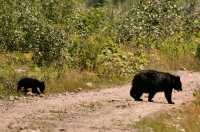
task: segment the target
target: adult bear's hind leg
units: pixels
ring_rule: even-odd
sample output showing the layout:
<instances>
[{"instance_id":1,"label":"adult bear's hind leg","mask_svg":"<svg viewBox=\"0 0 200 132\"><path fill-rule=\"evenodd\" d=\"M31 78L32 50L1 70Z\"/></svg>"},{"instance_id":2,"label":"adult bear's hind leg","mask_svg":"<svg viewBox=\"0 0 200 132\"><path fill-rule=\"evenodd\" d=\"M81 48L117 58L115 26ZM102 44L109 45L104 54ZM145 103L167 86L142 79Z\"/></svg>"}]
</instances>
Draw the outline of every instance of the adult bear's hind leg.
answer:
<instances>
[{"instance_id":1,"label":"adult bear's hind leg","mask_svg":"<svg viewBox=\"0 0 200 132\"><path fill-rule=\"evenodd\" d=\"M152 100L156 93L157 92L150 92L148 97L148 101L151 102L153 102L153 100Z\"/></svg>"},{"instance_id":2,"label":"adult bear's hind leg","mask_svg":"<svg viewBox=\"0 0 200 132\"><path fill-rule=\"evenodd\" d=\"M132 87L130 91L131 98L132 97L133 97L135 101L142 101L142 99L140 97L142 96L143 92L137 90L139 89L136 87Z\"/></svg>"},{"instance_id":3,"label":"adult bear's hind leg","mask_svg":"<svg viewBox=\"0 0 200 132\"><path fill-rule=\"evenodd\" d=\"M24 87L24 92L23 90L25 96L26 94L27 96L28 88L29 87Z\"/></svg>"},{"instance_id":4,"label":"adult bear's hind leg","mask_svg":"<svg viewBox=\"0 0 200 132\"><path fill-rule=\"evenodd\" d=\"M142 91L137 91L134 98L136 102L137 101L143 101L141 98L141 97L143 93Z\"/></svg>"}]
</instances>

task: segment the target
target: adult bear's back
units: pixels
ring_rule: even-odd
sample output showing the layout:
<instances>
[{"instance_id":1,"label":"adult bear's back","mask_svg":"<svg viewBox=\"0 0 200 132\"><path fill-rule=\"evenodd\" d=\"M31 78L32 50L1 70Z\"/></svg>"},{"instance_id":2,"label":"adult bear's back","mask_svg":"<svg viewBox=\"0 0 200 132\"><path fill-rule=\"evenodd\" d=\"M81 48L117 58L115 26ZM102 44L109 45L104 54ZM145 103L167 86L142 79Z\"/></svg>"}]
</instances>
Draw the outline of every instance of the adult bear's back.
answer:
<instances>
[{"instance_id":1,"label":"adult bear's back","mask_svg":"<svg viewBox=\"0 0 200 132\"><path fill-rule=\"evenodd\" d=\"M171 76L174 76L169 73L163 72L152 70L143 70L139 72L134 76L134 77L132 81L132 85L136 85L136 87L141 87L145 89L148 87L149 88L160 87L164 85L168 85L169 84L171 80Z\"/></svg>"}]
</instances>

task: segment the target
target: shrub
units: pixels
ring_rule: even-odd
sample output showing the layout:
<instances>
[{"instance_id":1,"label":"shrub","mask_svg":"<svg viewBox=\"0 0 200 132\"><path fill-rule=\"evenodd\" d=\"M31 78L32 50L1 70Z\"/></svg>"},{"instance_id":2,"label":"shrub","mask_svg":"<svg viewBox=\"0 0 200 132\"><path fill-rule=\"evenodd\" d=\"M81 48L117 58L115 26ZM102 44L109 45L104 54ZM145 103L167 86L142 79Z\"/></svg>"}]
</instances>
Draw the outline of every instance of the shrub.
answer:
<instances>
[{"instance_id":1,"label":"shrub","mask_svg":"<svg viewBox=\"0 0 200 132\"><path fill-rule=\"evenodd\" d=\"M59 29L59 28L52 27L51 25L48 25L44 27L41 27L41 30L38 30L36 38L32 38L36 41L35 43L36 45L34 50L32 51L34 52L33 59L35 63L41 66L43 65L43 66L58 62L63 56L63 50L66 46L67 44L67 40L65 36L65 32L64 31Z\"/></svg>"},{"instance_id":2,"label":"shrub","mask_svg":"<svg viewBox=\"0 0 200 132\"><path fill-rule=\"evenodd\" d=\"M123 42L124 41L129 41L133 40L137 43L144 43L149 45L151 44L149 43L154 41L160 37L160 39L174 34L174 33L179 27L179 11L175 1L171 0L163 0L159 1L151 0L144 1L142 0L138 0L137 2L128 13L122 20L120 24L119 23L118 32L119 40Z\"/></svg>"},{"instance_id":3,"label":"shrub","mask_svg":"<svg viewBox=\"0 0 200 132\"><path fill-rule=\"evenodd\" d=\"M141 69L144 64L146 64L146 59L143 52L141 51L135 54L131 52L128 52L120 50L120 48L114 44L109 44L109 46L108 47L104 47L104 49L102 50L100 55L98 55L97 66L97 72L99 75L100 76L104 78L115 79L127 79L132 76L135 71Z\"/></svg>"},{"instance_id":4,"label":"shrub","mask_svg":"<svg viewBox=\"0 0 200 132\"><path fill-rule=\"evenodd\" d=\"M77 11L75 17L71 19L73 19L73 27L75 27L71 29L74 33L78 34L80 37L85 38L86 38L93 33L97 32L101 28L104 23L105 18L106 18L104 10L103 10L100 8L91 8L87 10L83 11L82 9L81 12Z\"/></svg>"},{"instance_id":5,"label":"shrub","mask_svg":"<svg viewBox=\"0 0 200 132\"><path fill-rule=\"evenodd\" d=\"M50 6L50 1L44 1L41 3L38 1L18 1L16 0L12 1L4 1L1 3L2 7L0 10L0 38L0 46L1 50L6 51L12 51L32 52L34 53L33 58L34 62L39 65L50 64L62 57L62 53L63 47L65 47L67 43L66 35L63 29L59 26L50 23L50 19L56 14L45 14L46 8L48 7L44 7L45 4ZM62 7L65 1L63 0L58 7ZM62 11L68 7L63 7ZM61 13L58 10L54 12ZM66 11L66 15L68 15Z\"/></svg>"}]
</instances>

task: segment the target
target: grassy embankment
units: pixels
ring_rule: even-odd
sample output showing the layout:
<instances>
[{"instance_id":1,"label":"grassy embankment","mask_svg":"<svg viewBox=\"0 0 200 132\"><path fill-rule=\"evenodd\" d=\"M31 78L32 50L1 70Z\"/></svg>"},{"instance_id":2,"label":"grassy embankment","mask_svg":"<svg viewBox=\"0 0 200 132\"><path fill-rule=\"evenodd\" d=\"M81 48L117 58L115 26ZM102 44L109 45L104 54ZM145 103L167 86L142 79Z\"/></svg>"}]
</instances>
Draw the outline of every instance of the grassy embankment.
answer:
<instances>
[{"instance_id":1,"label":"grassy embankment","mask_svg":"<svg viewBox=\"0 0 200 132\"><path fill-rule=\"evenodd\" d=\"M80 0L57 0L53 2L49 0L41 1L28 1L8 0L0 2L0 51L2 51L0 55L0 96L4 96L16 94L16 83L22 77L27 76L45 80L47 88L46 92L50 93L70 91L77 91L98 88L105 85L121 84L129 82L136 71L146 68L159 69L164 71L185 69L190 70L199 70L199 57L200 51L198 46L200 35L199 29L200 25L199 18L199 1L163 1L159 2L150 0L146 1L136 1L128 0L120 1L108 0L92 1L88 2Z\"/></svg>"},{"instance_id":2,"label":"grassy embankment","mask_svg":"<svg viewBox=\"0 0 200 132\"><path fill-rule=\"evenodd\" d=\"M141 132L151 132L149 131L158 132L199 132L200 130L200 96L199 92L196 92L194 95L196 99L195 101L182 107L178 109L176 109L163 113L157 114L151 117L147 117L138 122L137 122L133 125L129 125L132 127L136 128Z\"/></svg>"}]
</instances>

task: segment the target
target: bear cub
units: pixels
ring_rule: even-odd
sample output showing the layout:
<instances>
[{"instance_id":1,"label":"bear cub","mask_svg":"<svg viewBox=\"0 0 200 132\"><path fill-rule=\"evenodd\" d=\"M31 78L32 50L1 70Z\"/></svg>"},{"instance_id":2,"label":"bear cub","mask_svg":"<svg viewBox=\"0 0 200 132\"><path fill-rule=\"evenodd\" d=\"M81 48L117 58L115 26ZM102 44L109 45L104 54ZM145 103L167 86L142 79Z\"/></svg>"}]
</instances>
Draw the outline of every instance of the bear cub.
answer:
<instances>
[{"instance_id":1,"label":"bear cub","mask_svg":"<svg viewBox=\"0 0 200 132\"><path fill-rule=\"evenodd\" d=\"M135 75L132 81L132 86L130 92L131 98L132 96L135 100L136 101L142 101L141 97L143 93L148 93L148 100L149 102L153 102L153 100L152 100L154 96L157 92L164 92L166 100L167 100L169 104L174 104L174 102L172 100L172 93L173 89L177 90L178 91L182 91L182 84L180 78L180 76L176 76L169 73L157 71L155 70L145 70L141 71Z\"/></svg>"},{"instance_id":2,"label":"bear cub","mask_svg":"<svg viewBox=\"0 0 200 132\"><path fill-rule=\"evenodd\" d=\"M18 91L23 91L26 96L27 93L29 88L31 88L32 92L32 93L37 94L43 94L45 89L45 85L44 81L40 81L36 79L30 78L24 78L20 80L19 80L17 84L17 91L20 92Z\"/></svg>"}]
</instances>

